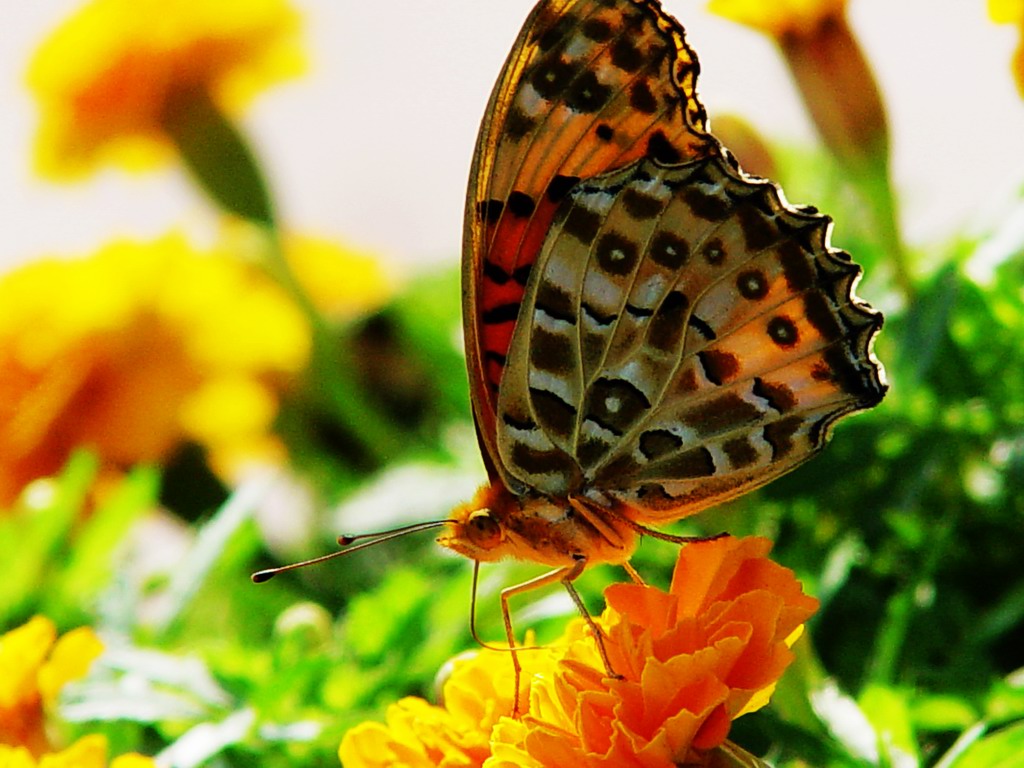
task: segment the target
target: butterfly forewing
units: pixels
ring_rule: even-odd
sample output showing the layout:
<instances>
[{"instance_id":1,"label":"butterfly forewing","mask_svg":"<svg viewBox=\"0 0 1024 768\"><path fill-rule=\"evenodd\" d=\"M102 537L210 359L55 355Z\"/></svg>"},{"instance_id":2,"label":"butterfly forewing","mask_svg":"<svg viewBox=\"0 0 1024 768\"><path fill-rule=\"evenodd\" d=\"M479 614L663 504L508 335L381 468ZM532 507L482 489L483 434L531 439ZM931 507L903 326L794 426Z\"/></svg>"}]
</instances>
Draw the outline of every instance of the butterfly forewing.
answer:
<instances>
[{"instance_id":1,"label":"butterfly forewing","mask_svg":"<svg viewBox=\"0 0 1024 768\"><path fill-rule=\"evenodd\" d=\"M516 41L489 104L476 149L467 206L464 265L464 311L467 351L478 426L487 458L497 464L494 417L498 392L528 276L561 203L576 184L649 155L674 164L708 155L718 145L705 131L705 115L695 93L697 62L676 22L662 12L656 0L549 0L537 5Z\"/></svg>"},{"instance_id":2,"label":"butterfly forewing","mask_svg":"<svg viewBox=\"0 0 1024 768\"><path fill-rule=\"evenodd\" d=\"M869 346L882 318L851 295L860 268L827 245L828 217L786 207L773 184L743 176L725 154L670 167L649 158L579 184L560 207L531 276L511 345L498 405L497 440L502 465L518 482L552 496L595 493L624 502L640 522L677 518L760 485L807 459L824 445L830 424L842 415L877 403L885 389Z\"/></svg>"}]
</instances>

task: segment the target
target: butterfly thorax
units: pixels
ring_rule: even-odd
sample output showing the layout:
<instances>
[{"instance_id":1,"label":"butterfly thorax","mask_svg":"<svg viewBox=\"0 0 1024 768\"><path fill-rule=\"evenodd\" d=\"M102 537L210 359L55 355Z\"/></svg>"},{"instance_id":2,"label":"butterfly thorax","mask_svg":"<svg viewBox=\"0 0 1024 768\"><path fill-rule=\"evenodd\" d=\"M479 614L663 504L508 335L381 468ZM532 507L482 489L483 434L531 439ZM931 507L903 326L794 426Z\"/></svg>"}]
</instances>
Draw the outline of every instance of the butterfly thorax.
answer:
<instances>
[{"instance_id":1,"label":"butterfly thorax","mask_svg":"<svg viewBox=\"0 0 1024 768\"><path fill-rule=\"evenodd\" d=\"M473 560L491 562L508 558L525 560L557 567L570 566L583 558L589 563L605 562L620 563L628 560L635 548L636 533L622 519L586 498L556 499L540 495L516 495L499 483L483 485L471 501L455 509L446 533L437 540L440 544Z\"/></svg>"}]
</instances>

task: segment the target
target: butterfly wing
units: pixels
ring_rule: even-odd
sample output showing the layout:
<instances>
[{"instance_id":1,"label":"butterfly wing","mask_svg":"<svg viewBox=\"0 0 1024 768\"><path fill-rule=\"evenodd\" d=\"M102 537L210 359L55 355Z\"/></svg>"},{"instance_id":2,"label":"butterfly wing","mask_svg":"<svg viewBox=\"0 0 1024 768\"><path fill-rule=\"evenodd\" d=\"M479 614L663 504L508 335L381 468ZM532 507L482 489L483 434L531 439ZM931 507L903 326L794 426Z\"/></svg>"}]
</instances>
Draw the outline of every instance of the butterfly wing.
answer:
<instances>
[{"instance_id":1,"label":"butterfly wing","mask_svg":"<svg viewBox=\"0 0 1024 768\"><path fill-rule=\"evenodd\" d=\"M704 157L718 145L705 131L705 113L694 92L698 65L683 36L682 28L661 10L657 0L542 0L531 13L514 45L488 105L475 152L467 199L463 264L465 344L478 433L490 475L512 483L498 452L495 417L498 388L503 376L511 340L530 273L560 204L579 182L649 155L671 164Z\"/></svg>"},{"instance_id":2,"label":"butterfly wing","mask_svg":"<svg viewBox=\"0 0 1024 768\"><path fill-rule=\"evenodd\" d=\"M852 295L861 268L827 244L831 219L810 210L787 207L773 183L745 176L725 154L671 167L649 158L579 184L559 210L535 266L512 342L498 404L498 443L502 463L518 482L555 497L584 492L623 503L641 523L676 519L756 487L801 463L823 447L831 425L843 415L878 403L885 391L881 370L869 351L882 317Z\"/></svg>"}]
</instances>

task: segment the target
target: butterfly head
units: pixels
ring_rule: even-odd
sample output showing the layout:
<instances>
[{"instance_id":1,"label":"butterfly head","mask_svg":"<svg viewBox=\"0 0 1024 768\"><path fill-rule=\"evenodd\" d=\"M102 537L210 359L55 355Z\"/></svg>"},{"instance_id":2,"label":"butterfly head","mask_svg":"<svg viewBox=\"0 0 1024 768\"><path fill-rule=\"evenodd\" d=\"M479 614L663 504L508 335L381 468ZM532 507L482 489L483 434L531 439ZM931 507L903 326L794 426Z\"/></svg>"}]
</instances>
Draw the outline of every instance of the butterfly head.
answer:
<instances>
[{"instance_id":1,"label":"butterfly head","mask_svg":"<svg viewBox=\"0 0 1024 768\"><path fill-rule=\"evenodd\" d=\"M438 543L468 558L479 561L494 561L509 555L510 542L507 529L502 523L507 514L507 503L509 494L497 486L485 485L477 493L471 501L455 509L443 535L438 539Z\"/></svg>"}]
</instances>

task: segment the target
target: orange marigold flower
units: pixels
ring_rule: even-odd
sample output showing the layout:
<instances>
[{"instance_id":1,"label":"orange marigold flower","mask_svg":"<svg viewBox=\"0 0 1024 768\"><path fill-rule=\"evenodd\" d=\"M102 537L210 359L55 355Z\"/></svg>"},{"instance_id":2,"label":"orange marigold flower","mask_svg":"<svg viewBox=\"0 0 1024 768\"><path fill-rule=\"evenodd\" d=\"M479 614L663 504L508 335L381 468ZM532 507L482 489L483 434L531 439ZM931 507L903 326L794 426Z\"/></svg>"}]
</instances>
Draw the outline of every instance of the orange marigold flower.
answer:
<instances>
[{"instance_id":1,"label":"orange marigold flower","mask_svg":"<svg viewBox=\"0 0 1024 768\"><path fill-rule=\"evenodd\" d=\"M28 81L41 110L35 150L36 168L48 178L63 179L84 175L99 165L110 163L133 169L150 167L170 157L172 144L163 133L164 112L185 92L204 92L226 113L235 114L267 85L300 73L305 61L298 41L299 15L285 0L91 0L63 23L38 49L29 67Z\"/></svg>"},{"instance_id":2,"label":"orange marigold flower","mask_svg":"<svg viewBox=\"0 0 1024 768\"><path fill-rule=\"evenodd\" d=\"M32 753L41 752L46 746L43 720L45 707L52 705L64 684L84 676L95 659L102 651L102 645L91 629L84 627L73 630L58 639L54 623L44 616L37 616L25 624L0 636L0 744L23 748Z\"/></svg>"},{"instance_id":3,"label":"orange marigold flower","mask_svg":"<svg viewBox=\"0 0 1024 768\"><path fill-rule=\"evenodd\" d=\"M305 365L309 349L308 326L283 291L261 272L223 251L197 252L178 234L151 242L114 241L89 259L36 261L0 278L0 445L0 505L8 505L30 480L57 472L77 445L93 448L109 468L162 459L183 440L195 440L208 448L215 463L222 456L281 454L270 430L282 385Z\"/></svg>"},{"instance_id":4,"label":"orange marigold flower","mask_svg":"<svg viewBox=\"0 0 1024 768\"><path fill-rule=\"evenodd\" d=\"M362 725L346 736L339 753L346 768L392 765L416 754L410 765L556 768L564 765L663 767L705 764L725 742L733 719L765 705L774 685L793 657L789 648L818 603L803 593L792 572L766 559L771 543L761 538L724 538L683 547L668 592L647 585L617 584L606 589L607 609L599 619L611 663L620 679L609 679L584 620L573 621L560 641L542 651L522 652L528 705L520 720L511 719L511 664L497 652L480 651L476 668L457 667L445 689L445 707L431 707L415 699L419 721L406 703L402 719L389 712L388 726ZM448 689L457 679L463 686L458 711L453 709ZM428 714L432 723L427 738L413 727ZM472 740L473 754L442 748ZM493 686L494 674L506 674L505 683Z\"/></svg>"},{"instance_id":5,"label":"orange marigold flower","mask_svg":"<svg viewBox=\"0 0 1024 768\"><path fill-rule=\"evenodd\" d=\"M107 768L108 764L107 756L108 748L106 737L99 735L89 735L82 738L63 751L42 754L37 761L29 751L23 747L11 747L0 744L0 768L60 768ZM110 768L157 768L154 759L133 753L115 757L109 764Z\"/></svg>"},{"instance_id":6,"label":"orange marigold flower","mask_svg":"<svg viewBox=\"0 0 1024 768\"><path fill-rule=\"evenodd\" d=\"M988 5L989 14L993 21L1000 23L1012 23L1017 25L1021 35L1021 39L1015 52L1012 63L1012 68L1020 94L1024 98L1024 0L989 0Z\"/></svg>"}]
</instances>

